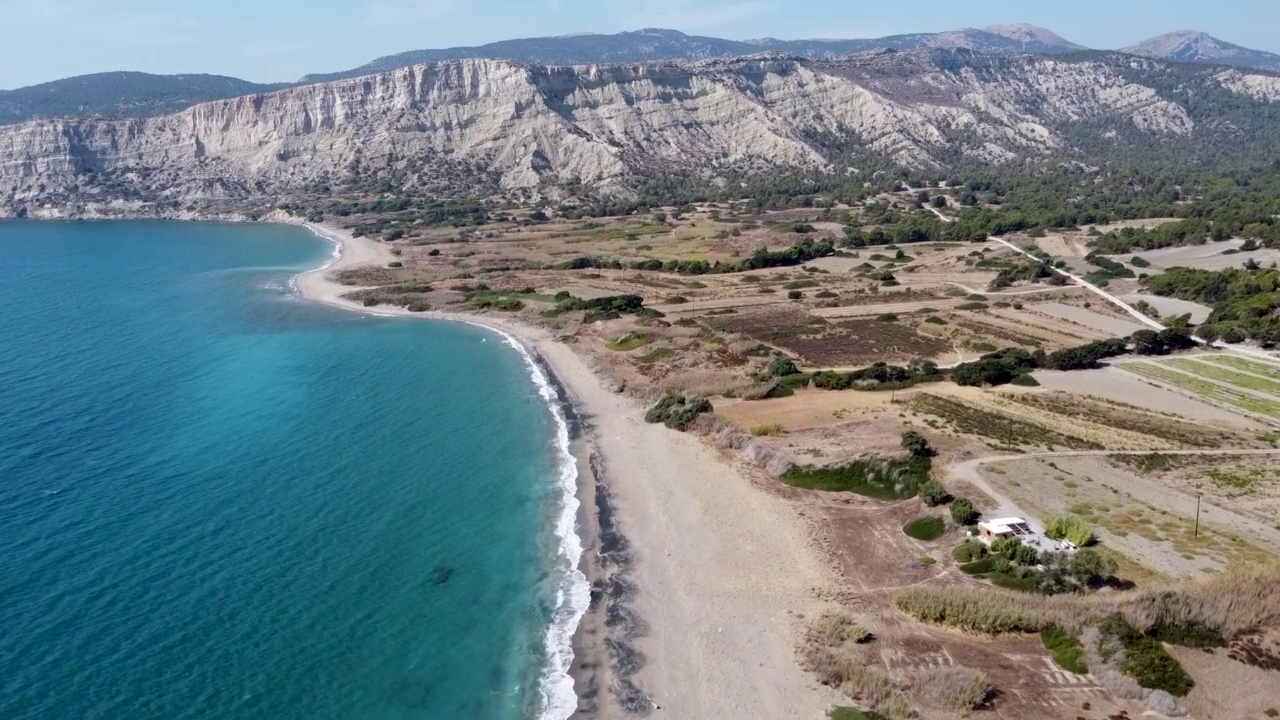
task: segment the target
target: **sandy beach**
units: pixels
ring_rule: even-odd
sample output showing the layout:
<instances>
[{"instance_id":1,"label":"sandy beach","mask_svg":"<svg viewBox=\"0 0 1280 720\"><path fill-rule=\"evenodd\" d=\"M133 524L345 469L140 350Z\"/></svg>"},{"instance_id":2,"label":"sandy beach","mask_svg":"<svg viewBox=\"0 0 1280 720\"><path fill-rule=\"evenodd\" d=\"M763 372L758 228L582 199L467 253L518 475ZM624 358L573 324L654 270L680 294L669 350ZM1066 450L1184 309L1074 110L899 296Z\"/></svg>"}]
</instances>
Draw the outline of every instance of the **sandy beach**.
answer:
<instances>
[{"instance_id":1,"label":"sandy beach","mask_svg":"<svg viewBox=\"0 0 1280 720\"><path fill-rule=\"evenodd\" d=\"M517 338L549 367L569 396L584 426L578 453L582 466L580 527L588 545L583 569L597 585L597 601L579 631L579 692L584 698L578 717L623 717L618 690L633 686L630 697L641 700L655 716L679 718L821 718L841 697L801 670L794 648L806 620L827 607L820 597L835 584L834 573L813 543L809 527L797 508L766 489L751 472L699 438L643 422L644 408L632 399L610 391L582 356L541 329L486 316L455 316L379 309L378 313L470 322L498 329ZM353 289L328 279L335 270L392 260L385 245L332 228L307 226L342 245L341 256L327 267L298 276L297 286L303 297L367 313L367 309L340 297ZM610 517L603 518L621 537L605 537L606 553L601 555L599 496L605 496ZM605 614L625 622L603 623Z\"/></svg>"}]
</instances>

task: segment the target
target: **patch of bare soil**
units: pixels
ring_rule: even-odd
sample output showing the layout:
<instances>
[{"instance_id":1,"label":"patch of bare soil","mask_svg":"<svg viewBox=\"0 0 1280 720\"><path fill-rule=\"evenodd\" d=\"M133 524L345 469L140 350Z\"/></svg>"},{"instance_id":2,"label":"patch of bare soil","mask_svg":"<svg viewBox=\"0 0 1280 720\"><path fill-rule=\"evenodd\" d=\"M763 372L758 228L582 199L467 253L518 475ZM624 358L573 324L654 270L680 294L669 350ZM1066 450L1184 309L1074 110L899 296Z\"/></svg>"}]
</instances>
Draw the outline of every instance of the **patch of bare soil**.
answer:
<instances>
[{"instance_id":1,"label":"patch of bare soil","mask_svg":"<svg viewBox=\"0 0 1280 720\"><path fill-rule=\"evenodd\" d=\"M1093 250L1088 245L1089 236L1083 234L1049 233L1044 237L1033 240L1037 246L1050 255L1056 258L1071 258L1082 259Z\"/></svg>"},{"instance_id":2,"label":"patch of bare soil","mask_svg":"<svg viewBox=\"0 0 1280 720\"><path fill-rule=\"evenodd\" d=\"M1185 699L1184 705L1194 718L1205 720L1239 720L1245 718L1266 718L1280 714L1280 676L1276 673L1279 668L1266 669L1235 660L1236 650L1201 650L1168 645L1167 650L1178 660L1195 681L1195 686Z\"/></svg>"}]
</instances>

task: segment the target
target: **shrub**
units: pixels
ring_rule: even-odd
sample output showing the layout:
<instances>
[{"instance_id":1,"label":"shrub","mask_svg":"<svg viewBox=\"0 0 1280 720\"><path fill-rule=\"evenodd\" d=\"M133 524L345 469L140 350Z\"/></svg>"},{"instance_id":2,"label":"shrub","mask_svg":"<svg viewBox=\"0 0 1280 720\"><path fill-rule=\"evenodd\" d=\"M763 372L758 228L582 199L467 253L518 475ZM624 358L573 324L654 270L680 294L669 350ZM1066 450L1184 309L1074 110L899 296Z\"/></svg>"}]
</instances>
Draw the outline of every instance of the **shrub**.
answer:
<instances>
[{"instance_id":1,"label":"shrub","mask_svg":"<svg viewBox=\"0 0 1280 720\"><path fill-rule=\"evenodd\" d=\"M613 341L607 344L608 349L618 352L628 352L637 349L646 345L653 341L653 337L646 333L628 333L617 338Z\"/></svg>"},{"instance_id":2,"label":"shrub","mask_svg":"<svg viewBox=\"0 0 1280 720\"><path fill-rule=\"evenodd\" d=\"M995 570L997 561L1000 556L989 555L988 556L963 564L959 566L960 570L966 574L971 575L985 575Z\"/></svg>"},{"instance_id":3,"label":"shrub","mask_svg":"<svg viewBox=\"0 0 1280 720\"><path fill-rule=\"evenodd\" d=\"M970 311L986 310L989 306L985 303L981 302L965 302L956 307L957 310Z\"/></svg>"},{"instance_id":4,"label":"shrub","mask_svg":"<svg viewBox=\"0 0 1280 720\"><path fill-rule=\"evenodd\" d=\"M782 435L784 431L783 425L779 423L770 423L753 426L751 429L751 435L759 437L769 436L769 437Z\"/></svg>"},{"instance_id":5,"label":"shrub","mask_svg":"<svg viewBox=\"0 0 1280 720\"><path fill-rule=\"evenodd\" d=\"M957 524L971 526L977 523L979 514L973 506L971 501L966 498L957 498L951 503L950 510L953 519Z\"/></svg>"},{"instance_id":6,"label":"shrub","mask_svg":"<svg viewBox=\"0 0 1280 720\"><path fill-rule=\"evenodd\" d=\"M919 495L929 507L936 507L947 503L951 499L949 494L945 487L936 481L931 480L922 484Z\"/></svg>"},{"instance_id":7,"label":"shrub","mask_svg":"<svg viewBox=\"0 0 1280 720\"><path fill-rule=\"evenodd\" d=\"M923 321L928 324L943 325L948 325L946 320L937 316L929 316Z\"/></svg>"},{"instance_id":8,"label":"shrub","mask_svg":"<svg viewBox=\"0 0 1280 720\"><path fill-rule=\"evenodd\" d=\"M1010 381L1010 384L1017 386L1028 387L1037 387L1041 385L1032 375L1025 373L1014 376Z\"/></svg>"},{"instance_id":9,"label":"shrub","mask_svg":"<svg viewBox=\"0 0 1280 720\"><path fill-rule=\"evenodd\" d=\"M400 268L404 267L403 262L399 261L394 261L390 263L389 262L388 267L391 268Z\"/></svg>"},{"instance_id":10,"label":"shrub","mask_svg":"<svg viewBox=\"0 0 1280 720\"><path fill-rule=\"evenodd\" d=\"M903 527L903 533L914 539L929 542L936 540L945 532L945 522L941 517L933 516L927 516L914 519L906 523Z\"/></svg>"},{"instance_id":11,"label":"shrub","mask_svg":"<svg viewBox=\"0 0 1280 720\"><path fill-rule=\"evenodd\" d=\"M658 347L643 355L636 357L635 360L642 364L652 364L671 357L675 355L675 350L667 347Z\"/></svg>"},{"instance_id":12,"label":"shrub","mask_svg":"<svg viewBox=\"0 0 1280 720\"><path fill-rule=\"evenodd\" d=\"M969 540L956 547L952 552L953 558L962 563L968 563L982 559L988 555L988 549L984 544L976 540Z\"/></svg>"},{"instance_id":13,"label":"shrub","mask_svg":"<svg viewBox=\"0 0 1280 720\"><path fill-rule=\"evenodd\" d=\"M688 298L684 296L680 295L677 295L667 298L665 302L668 304L685 304L689 302Z\"/></svg>"},{"instance_id":14,"label":"shrub","mask_svg":"<svg viewBox=\"0 0 1280 720\"><path fill-rule=\"evenodd\" d=\"M662 423L672 429L679 431L686 431L700 415L714 411L708 399L700 398L691 400L679 395L668 395L645 414L646 423Z\"/></svg>"},{"instance_id":15,"label":"shrub","mask_svg":"<svg viewBox=\"0 0 1280 720\"><path fill-rule=\"evenodd\" d=\"M1222 647L1226 646L1226 640L1221 633L1200 622L1191 621L1181 624L1157 624L1147 634L1165 643L1198 649Z\"/></svg>"},{"instance_id":16,"label":"shrub","mask_svg":"<svg viewBox=\"0 0 1280 720\"><path fill-rule=\"evenodd\" d=\"M438 257L442 252L438 249L434 249L434 248L427 253L429 257Z\"/></svg>"},{"instance_id":17,"label":"shrub","mask_svg":"<svg viewBox=\"0 0 1280 720\"><path fill-rule=\"evenodd\" d=\"M994 689L984 673L959 666L931 668L917 671L914 685L919 688L922 696L931 704L956 710L972 710L983 706Z\"/></svg>"},{"instance_id":18,"label":"shrub","mask_svg":"<svg viewBox=\"0 0 1280 720\"><path fill-rule=\"evenodd\" d=\"M879 322L891 323L899 321L899 315L892 313L886 313L876 317L875 320Z\"/></svg>"},{"instance_id":19,"label":"shrub","mask_svg":"<svg viewBox=\"0 0 1280 720\"><path fill-rule=\"evenodd\" d=\"M799 300L804 297L804 293L799 290L792 290L787 293L788 299L793 300Z\"/></svg>"},{"instance_id":20,"label":"shrub","mask_svg":"<svg viewBox=\"0 0 1280 720\"><path fill-rule=\"evenodd\" d=\"M936 454L926 438L920 433L915 431L905 431L901 437L901 446L913 456L918 457L932 457Z\"/></svg>"},{"instance_id":21,"label":"shrub","mask_svg":"<svg viewBox=\"0 0 1280 720\"><path fill-rule=\"evenodd\" d=\"M1046 629L1041 632L1041 638L1044 645L1052 654L1053 660L1058 666L1067 671L1076 674L1088 674L1088 668L1084 658L1084 649L1080 642L1070 634L1055 627Z\"/></svg>"},{"instance_id":22,"label":"shrub","mask_svg":"<svg viewBox=\"0 0 1280 720\"><path fill-rule=\"evenodd\" d=\"M1046 524L1045 535L1050 538L1058 540L1066 540L1081 548L1091 545L1096 542L1096 536L1093 527L1077 516L1060 516L1049 518Z\"/></svg>"},{"instance_id":23,"label":"shrub","mask_svg":"<svg viewBox=\"0 0 1280 720\"><path fill-rule=\"evenodd\" d=\"M769 376L774 377L785 377L800 374L793 360L785 356L776 356L770 363L768 369Z\"/></svg>"}]
</instances>

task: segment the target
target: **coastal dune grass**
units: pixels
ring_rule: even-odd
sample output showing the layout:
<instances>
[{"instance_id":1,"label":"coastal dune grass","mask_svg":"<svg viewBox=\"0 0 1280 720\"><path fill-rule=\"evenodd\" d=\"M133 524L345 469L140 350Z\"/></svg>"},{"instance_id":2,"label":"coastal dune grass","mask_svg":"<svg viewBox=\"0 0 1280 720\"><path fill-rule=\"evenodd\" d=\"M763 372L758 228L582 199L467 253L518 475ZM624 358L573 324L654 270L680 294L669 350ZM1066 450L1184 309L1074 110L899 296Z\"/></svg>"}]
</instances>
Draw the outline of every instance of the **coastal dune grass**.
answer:
<instances>
[{"instance_id":1,"label":"coastal dune grass","mask_svg":"<svg viewBox=\"0 0 1280 720\"><path fill-rule=\"evenodd\" d=\"M1041 631L1041 638L1044 645L1052 654L1053 660L1059 667L1074 674L1088 674L1088 668L1086 664L1084 647L1073 635L1055 627Z\"/></svg>"},{"instance_id":2,"label":"coastal dune grass","mask_svg":"<svg viewBox=\"0 0 1280 720\"><path fill-rule=\"evenodd\" d=\"M894 600L899 609L915 619L985 634L1040 632L1055 628L1074 634L1110 615L1121 617L1141 634L1164 637L1174 642L1205 642L1220 637L1225 642L1253 630L1280 627L1280 562L1230 569L1203 583L1185 583L1124 594L1039 596L994 589L951 587L946 588L914 587L898 592Z\"/></svg>"},{"instance_id":3,"label":"coastal dune grass","mask_svg":"<svg viewBox=\"0 0 1280 720\"><path fill-rule=\"evenodd\" d=\"M915 673L913 687L917 688L921 698L929 704L954 710L974 710L984 706L994 689L985 673L960 666L921 669Z\"/></svg>"},{"instance_id":4,"label":"coastal dune grass","mask_svg":"<svg viewBox=\"0 0 1280 720\"><path fill-rule=\"evenodd\" d=\"M785 431L784 426L780 423L768 423L757 425L752 427L750 432L753 436L762 437L773 437L782 435Z\"/></svg>"},{"instance_id":5,"label":"coastal dune grass","mask_svg":"<svg viewBox=\"0 0 1280 720\"><path fill-rule=\"evenodd\" d=\"M928 458L915 457L899 459L873 458L856 460L843 466L827 467L793 467L781 476L782 481L796 488L833 492L851 492L880 500L902 500L915 497L923 484L929 480L930 463Z\"/></svg>"},{"instance_id":6,"label":"coastal dune grass","mask_svg":"<svg viewBox=\"0 0 1280 720\"><path fill-rule=\"evenodd\" d=\"M845 708L838 715L833 712L832 717L851 718L883 718L887 720L906 720L916 715L902 688L883 670L872 663L868 654L862 646L872 639L871 634L847 615L839 613L827 613L810 625L801 648L801 658L806 670L815 673L822 684L837 689L851 699L867 707L868 711Z\"/></svg>"}]
</instances>

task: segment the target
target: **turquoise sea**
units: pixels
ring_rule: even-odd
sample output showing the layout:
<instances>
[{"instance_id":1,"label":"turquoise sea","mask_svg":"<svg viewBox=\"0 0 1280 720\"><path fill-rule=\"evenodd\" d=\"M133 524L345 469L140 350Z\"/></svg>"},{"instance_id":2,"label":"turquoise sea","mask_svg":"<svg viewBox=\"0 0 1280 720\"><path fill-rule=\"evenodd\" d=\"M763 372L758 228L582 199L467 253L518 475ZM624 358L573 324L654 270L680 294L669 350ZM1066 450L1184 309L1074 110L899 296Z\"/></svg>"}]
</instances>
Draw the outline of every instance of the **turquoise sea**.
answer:
<instances>
[{"instance_id":1,"label":"turquoise sea","mask_svg":"<svg viewBox=\"0 0 1280 720\"><path fill-rule=\"evenodd\" d=\"M567 716L573 708L564 647L585 595L572 535L574 469L565 463L567 427L537 366L496 333L461 324L371 317L308 303L291 292L291 276L325 261L333 249L304 229L278 226L147 222L36 223L0 222L0 692L0 718L506 719Z\"/></svg>"}]
</instances>

